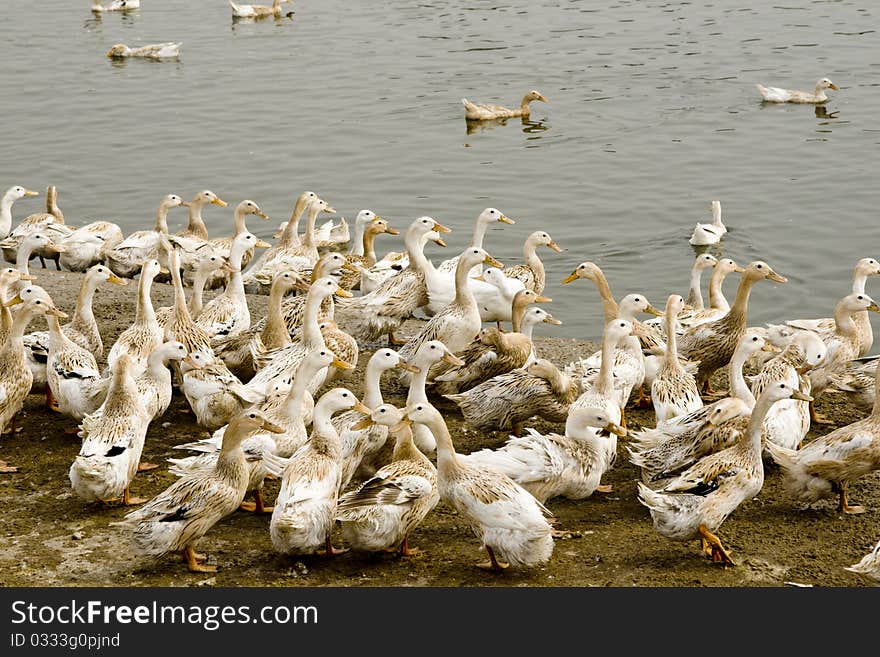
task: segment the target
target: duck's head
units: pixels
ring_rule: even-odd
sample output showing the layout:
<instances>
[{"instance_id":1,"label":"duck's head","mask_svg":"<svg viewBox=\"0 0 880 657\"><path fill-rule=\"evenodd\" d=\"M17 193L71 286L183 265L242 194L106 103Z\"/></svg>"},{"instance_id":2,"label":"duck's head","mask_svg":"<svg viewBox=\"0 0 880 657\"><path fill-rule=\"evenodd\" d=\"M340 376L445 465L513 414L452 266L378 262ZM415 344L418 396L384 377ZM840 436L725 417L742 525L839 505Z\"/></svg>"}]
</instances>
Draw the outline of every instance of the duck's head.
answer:
<instances>
[{"instance_id":1,"label":"duck's head","mask_svg":"<svg viewBox=\"0 0 880 657\"><path fill-rule=\"evenodd\" d=\"M880 306L869 296L865 294L852 293L846 296L839 301L837 305L837 309L842 310L847 313L853 313L865 310L875 312L880 312Z\"/></svg>"},{"instance_id":2,"label":"duck's head","mask_svg":"<svg viewBox=\"0 0 880 657\"><path fill-rule=\"evenodd\" d=\"M442 361L446 362L452 365L462 366L466 363L459 358L440 340L431 340L422 344L418 349L412 363L422 370L428 368L435 363Z\"/></svg>"},{"instance_id":3,"label":"duck's head","mask_svg":"<svg viewBox=\"0 0 880 657\"><path fill-rule=\"evenodd\" d=\"M627 434L627 430L615 422L606 411L598 408L590 407L580 407L574 409L570 412L566 421L566 434L576 436L585 432L586 428L593 428L608 432L624 438Z\"/></svg>"},{"instance_id":4,"label":"duck's head","mask_svg":"<svg viewBox=\"0 0 880 657\"><path fill-rule=\"evenodd\" d=\"M14 303L6 303L7 306L26 302L35 299L40 299L52 303L52 300L48 292L41 286L35 284L31 284L21 289L20 289L17 295L18 300ZM14 297L8 301L12 301L17 297Z\"/></svg>"},{"instance_id":5,"label":"duck's head","mask_svg":"<svg viewBox=\"0 0 880 657\"><path fill-rule=\"evenodd\" d=\"M744 273L745 269L737 264L735 261L729 258L723 258L718 261L716 272L717 270L725 276L731 273Z\"/></svg>"},{"instance_id":6,"label":"duck's head","mask_svg":"<svg viewBox=\"0 0 880 657\"><path fill-rule=\"evenodd\" d=\"M535 325L539 323L547 323L553 325L561 325L563 322L557 319L544 309L536 306L527 310L522 319L522 326Z\"/></svg>"},{"instance_id":7,"label":"duck's head","mask_svg":"<svg viewBox=\"0 0 880 657\"><path fill-rule=\"evenodd\" d=\"M285 429L269 420L264 412L256 408L251 408L245 410L231 419L223 436L223 447L228 448L230 444L240 444L241 440L259 431L265 431L278 434L286 433Z\"/></svg>"},{"instance_id":8,"label":"duck's head","mask_svg":"<svg viewBox=\"0 0 880 657\"><path fill-rule=\"evenodd\" d=\"M585 278L595 283L603 278L603 274L600 268L595 263L587 261L582 263L570 274L562 282L564 285L570 283L580 278Z\"/></svg>"},{"instance_id":9,"label":"duck's head","mask_svg":"<svg viewBox=\"0 0 880 657\"><path fill-rule=\"evenodd\" d=\"M126 57L131 53L131 49L125 44L120 43L114 45L107 51L106 56L111 58L118 57Z\"/></svg>"},{"instance_id":10,"label":"duck's head","mask_svg":"<svg viewBox=\"0 0 880 657\"><path fill-rule=\"evenodd\" d=\"M789 282L787 278L775 272L766 262L758 260L750 263L745 269L744 276L755 280L766 279L780 283L784 283Z\"/></svg>"},{"instance_id":11,"label":"duck's head","mask_svg":"<svg viewBox=\"0 0 880 657\"><path fill-rule=\"evenodd\" d=\"M332 389L322 395L316 404L316 412L319 405L332 414L339 411L350 410L355 410L365 415L370 415L373 411L359 401L357 397L349 389L340 387Z\"/></svg>"},{"instance_id":12,"label":"duck's head","mask_svg":"<svg viewBox=\"0 0 880 657\"><path fill-rule=\"evenodd\" d=\"M736 349L746 355L746 357L750 357L760 351L766 351L772 353L779 353L780 349L769 342L764 334L762 330L748 330L740 339Z\"/></svg>"},{"instance_id":13,"label":"duck's head","mask_svg":"<svg viewBox=\"0 0 880 657\"><path fill-rule=\"evenodd\" d=\"M263 212L256 202L249 199L245 199L238 204L235 211L244 215L255 215L264 220L268 220L269 219L268 215ZM223 205L227 205L224 202Z\"/></svg>"},{"instance_id":14,"label":"duck's head","mask_svg":"<svg viewBox=\"0 0 880 657\"><path fill-rule=\"evenodd\" d=\"M562 252L562 250L549 234L544 231L533 231L526 240L535 246L545 246L558 253Z\"/></svg>"},{"instance_id":15,"label":"duck's head","mask_svg":"<svg viewBox=\"0 0 880 657\"><path fill-rule=\"evenodd\" d=\"M49 236L39 231L35 231L25 236L20 245L21 248L27 250L44 249L48 251L60 253L66 251L63 246L54 244Z\"/></svg>"},{"instance_id":16,"label":"duck's head","mask_svg":"<svg viewBox=\"0 0 880 657\"><path fill-rule=\"evenodd\" d=\"M605 328L605 334L616 346L622 339L636 334L633 322L619 317L608 322Z\"/></svg>"},{"instance_id":17,"label":"duck's head","mask_svg":"<svg viewBox=\"0 0 880 657\"><path fill-rule=\"evenodd\" d=\"M169 209L175 207L189 207L191 202L183 200L183 198L178 195L174 194L167 194L163 199L161 203L161 207L165 209Z\"/></svg>"},{"instance_id":18,"label":"duck's head","mask_svg":"<svg viewBox=\"0 0 880 657\"><path fill-rule=\"evenodd\" d=\"M209 204L213 204L222 207L226 207L228 203L221 199L213 192L209 190L203 190L194 196L190 203L191 206L201 206Z\"/></svg>"},{"instance_id":19,"label":"duck's head","mask_svg":"<svg viewBox=\"0 0 880 657\"><path fill-rule=\"evenodd\" d=\"M8 200L13 201L29 196L35 196L39 195L39 192L33 191L18 185L16 185L8 189L4 195L4 198Z\"/></svg>"},{"instance_id":20,"label":"duck's head","mask_svg":"<svg viewBox=\"0 0 880 657\"><path fill-rule=\"evenodd\" d=\"M381 219L381 217L371 210L367 209L361 209L355 217L355 227L365 227L372 223L375 219Z\"/></svg>"},{"instance_id":21,"label":"duck's head","mask_svg":"<svg viewBox=\"0 0 880 657\"><path fill-rule=\"evenodd\" d=\"M421 372L419 368L406 362L397 351L389 348L383 348L377 350L371 357L369 361L370 365L377 367L382 371L392 369L398 369L413 373Z\"/></svg>"},{"instance_id":22,"label":"duck's head","mask_svg":"<svg viewBox=\"0 0 880 657\"><path fill-rule=\"evenodd\" d=\"M828 349L826 344L815 331L809 330L798 330L792 339L792 344L797 346L802 354L804 359L804 365L801 372L802 374L822 363L827 355Z\"/></svg>"},{"instance_id":23,"label":"duck's head","mask_svg":"<svg viewBox=\"0 0 880 657\"><path fill-rule=\"evenodd\" d=\"M35 280L35 277L12 267L6 267L0 271L0 290L4 289L8 286L19 281L31 281Z\"/></svg>"},{"instance_id":24,"label":"duck's head","mask_svg":"<svg viewBox=\"0 0 880 657\"><path fill-rule=\"evenodd\" d=\"M405 409L404 416L399 423L391 428L391 431L396 433L412 423L426 424L443 419L439 412L434 406L427 402L418 402L409 406Z\"/></svg>"},{"instance_id":25,"label":"duck's head","mask_svg":"<svg viewBox=\"0 0 880 657\"><path fill-rule=\"evenodd\" d=\"M310 212L314 212L316 214L323 212L330 214L335 214L336 212L335 208L331 207L325 200L317 196L309 202L309 206Z\"/></svg>"},{"instance_id":26,"label":"duck's head","mask_svg":"<svg viewBox=\"0 0 880 657\"><path fill-rule=\"evenodd\" d=\"M155 349L157 350L161 356L163 363L167 364L170 361L181 361L188 357L187 347L181 342L172 340L163 343Z\"/></svg>"},{"instance_id":27,"label":"duck's head","mask_svg":"<svg viewBox=\"0 0 880 657\"><path fill-rule=\"evenodd\" d=\"M469 268L475 265L482 264L499 268L503 268L503 264L490 255L489 253L480 247L470 246L463 251L460 257L461 266L465 266Z\"/></svg>"},{"instance_id":28,"label":"duck's head","mask_svg":"<svg viewBox=\"0 0 880 657\"><path fill-rule=\"evenodd\" d=\"M642 313L649 314L656 316L662 316L664 313L653 306L644 295L632 293L623 297L619 304L619 313L624 316L629 317L634 317L638 314Z\"/></svg>"},{"instance_id":29,"label":"duck's head","mask_svg":"<svg viewBox=\"0 0 880 657\"><path fill-rule=\"evenodd\" d=\"M876 259L868 257L869 258L863 258L859 260L856 266L856 273L863 276L867 276L880 275L880 264Z\"/></svg>"},{"instance_id":30,"label":"duck's head","mask_svg":"<svg viewBox=\"0 0 880 657\"><path fill-rule=\"evenodd\" d=\"M710 424L717 426L723 423L741 416L747 415L751 412L751 408L748 403L737 397L728 397L715 402L711 410L707 419Z\"/></svg>"},{"instance_id":31,"label":"duck's head","mask_svg":"<svg viewBox=\"0 0 880 657\"><path fill-rule=\"evenodd\" d=\"M319 278L326 277L338 277L340 268L347 271L354 271L355 267L350 263L345 255L336 251L329 251L321 256L316 264L313 268L311 278L313 282Z\"/></svg>"},{"instance_id":32,"label":"duck's head","mask_svg":"<svg viewBox=\"0 0 880 657\"><path fill-rule=\"evenodd\" d=\"M22 304L22 309L18 311L32 315L44 315L53 316L59 319L63 319L68 317L68 315L55 306L51 299L39 297L25 300L22 297L20 293L8 301L4 305L9 307Z\"/></svg>"},{"instance_id":33,"label":"duck's head","mask_svg":"<svg viewBox=\"0 0 880 657\"><path fill-rule=\"evenodd\" d=\"M191 352L181 361L181 373L185 373L192 370L199 370L203 369L212 363L215 357L209 349L199 349Z\"/></svg>"},{"instance_id":34,"label":"duck's head","mask_svg":"<svg viewBox=\"0 0 880 657\"><path fill-rule=\"evenodd\" d=\"M404 417L404 412L391 404L385 403L375 408L371 414L351 427L355 430L361 430L366 429L373 425L385 426L390 428L400 424Z\"/></svg>"},{"instance_id":35,"label":"duck's head","mask_svg":"<svg viewBox=\"0 0 880 657\"><path fill-rule=\"evenodd\" d=\"M488 225L497 222L508 224L515 224L515 221L506 216L504 213L497 209L492 207L488 207L483 210L477 218L477 223Z\"/></svg>"},{"instance_id":36,"label":"duck's head","mask_svg":"<svg viewBox=\"0 0 880 657\"><path fill-rule=\"evenodd\" d=\"M233 273L233 269L227 258L218 251L212 249L208 246L207 248L197 247L199 253L195 268L197 272L204 275L219 270L223 270L229 273Z\"/></svg>"},{"instance_id":37,"label":"duck's head","mask_svg":"<svg viewBox=\"0 0 880 657\"><path fill-rule=\"evenodd\" d=\"M335 295L342 297L353 297L352 293L340 287L337 281L332 276L323 276L312 283L309 289L309 294L313 294L322 299Z\"/></svg>"},{"instance_id":38,"label":"duck's head","mask_svg":"<svg viewBox=\"0 0 880 657\"><path fill-rule=\"evenodd\" d=\"M817 88L824 89L831 89L836 91L840 88L828 78L824 77L817 81Z\"/></svg>"},{"instance_id":39,"label":"duck's head","mask_svg":"<svg viewBox=\"0 0 880 657\"><path fill-rule=\"evenodd\" d=\"M665 315L668 317L675 317L680 313L684 306L684 300L682 296L677 294L672 294L668 296L665 309Z\"/></svg>"},{"instance_id":40,"label":"duck's head","mask_svg":"<svg viewBox=\"0 0 880 657\"><path fill-rule=\"evenodd\" d=\"M774 402L789 398L801 401L812 402L814 398L809 395L802 392L797 388L795 388L785 381L777 381L767 386L761 395L760 399Z\"/></svg>"},{"instance_id":41,"label":"duck's head","mask_svg":"<svg viewBox=\"0 0 880 657\"><path fill-rule=\"evenodd\" d=\"M437 233L451 233L451 229L441 224L431 217L427 216L423 216L414 220L410 227L417 235L422 235L430 231ZM442 239L430 238L442 246L446 246Z\"/></svg>"},{"instance_id":42,"label":"duck's head","mask_svg":"<svg viewBox=\"0 0 880 657\"><path fill-rule=\"evenodd\" d=\"M295 288L299 288L306 284L305 279L295 271L291 270L288 270L277 273L273 279L272 287L280 291L283 296L288 291Z\"/></svg>"},{"instance_id":43,"label":"duck's head","mask_svg":"<svg viewBox=\"0 0 880 657\"><path fill-rule=\"evenodd\" d=\"M703 253L696 256L693 268L698 271L702 271L716 267L718 263L718 261L716 257L709 253Z\"/></svg>"},{"instance_id":44,"label":"duck's head","mask_svg":"<svg viewBox=\"0 0 880 657\"><path fill-rule=\"evenodd\" d=\"M380 218L376 218L366 228L367 232L374 234L380 234L399 235L399 231L391 227L386 220Z\"/></svg>"},{"instance_id":45,"label":"duck's head","mask_svg":"<svg viewBox=\"0 0 880 657\"><path fill-rule=\"evenodd\" d=\"M538 358L527 367L527 372L531 375L547 380L549 380L559 374L559 370L553 363L546 359Z\"/></svg>"},{"instance_id":46,"label":"duck's head","mask_svg":"<svg viewBox=\"0 0 880 657\"><path fill-rule=\"evenodd\" d=\"M529 101L537 101L547 103L548 101L545 96L538 91L533 89L527 93L525 98Z\"/></svg>"},{"instance_id":47,"label":"duck's head","mask_svg":"<svg viewBox=\"0 0 880 657\"><path fill-rule=\"evenodd\" d=\"M127 280L121 278L112 272L109 268L102 264L95 264L87 272L86 277L98 283L109 282L117 285L124 286L128 284Z\"/></svg>"},{"instance_id":48,"label":"duck's head","mask_svg":"<svg viewBox=\"0 0 880 657\"><path fill-rule=\"evenodd\" d=\"M164 269L157 259L148 259L143 262L140 277L151 280L161 273L169 274L169 270Z\"/></svg>"}]
</instances>

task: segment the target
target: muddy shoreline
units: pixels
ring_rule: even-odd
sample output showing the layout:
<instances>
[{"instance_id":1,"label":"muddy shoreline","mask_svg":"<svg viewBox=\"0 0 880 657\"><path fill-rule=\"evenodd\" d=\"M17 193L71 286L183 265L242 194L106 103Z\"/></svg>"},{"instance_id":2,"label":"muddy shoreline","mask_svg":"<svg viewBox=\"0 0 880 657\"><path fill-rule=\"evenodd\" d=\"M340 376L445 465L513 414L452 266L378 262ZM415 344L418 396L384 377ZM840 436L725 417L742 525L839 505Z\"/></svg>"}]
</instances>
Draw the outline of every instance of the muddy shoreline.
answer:
<instances>
[{"instance_id":1,"label":"muddy shoreline","mask_svg":"<svg viewBox=\"0 0 880 657\"><path fill-rule=\"evenodd\" d=\"M636 499L637 468L628 463L622 443L615 467L603 479L614 491L579 501L552 499L547 505L557 516L558 526L574 533L574 537L557 541L552 559L544 568L490 575L474 566L486 557L472 533L450 508L441 502L411 537L411 544L425 550L421 556L402 558L390 555L369 556L347 553L333 558L280 556L271 549L267 517L237 512L211 529L198 546L221 568L213 575L190 573L176 556L149 565L131 558L119 530L109 524L125 515L125 508L83 504L71 491L66 472L79 449L79 438L63 432L75 423L45 407L43 394L30 394L19 418L22 432L0 438L0 457L21 468L17 473L0 475L0 536L0 586L471 586L602 586L625 587L674 586L783 586L789 583L818 586L857 587L869 584L843 568L856 562L880 539L880 473L874 473L850 485L850 501L867 506L866 514L845 517L829 499L805 510L785 496L778 471L769 465L763 490L756 499L743 503L723 525L719 533L739 565L725 569L700 556L697 543L674 543L654 533L647 510ZM176 392L168 412L149 426L143 458L162 467L136 475L132 494L150 498L175 479L168 471L166 458L182 455L172 447L205 434L196 424L184 398ZM95 311L107 349L134 316L136 285L104 286L95 297ZM507 437L503 432L480 434L465 429L455 406L438 400L460 452L501 445ZM62 309L71 313L82 275L34 268L37 279ZM587 341L541 337L536 344L540 355L561 365L597 346ZM829 394L818 401L817 408L834 423L812 428L807 440L864 416L854 407ZM361 351L358 368L339 381L361 396L363 369L371 351ZM630 430L653 425L653 413L627 408ZM156 307L172 304L171 286L157 283L152 290ZM248 296L255 318L265 313L265 296ZM405 391L389 388L385 400L400 405ZM561 430L561 426L538 421L526 424L541 430ZM278 481L269 481L264 489L267 500L274 500ZM725 382L720 375L713 383L724 390ZM30 330L45 328L41 319ZM563 322L565 313L551 309Z\"/></svg>"}]
</instances>

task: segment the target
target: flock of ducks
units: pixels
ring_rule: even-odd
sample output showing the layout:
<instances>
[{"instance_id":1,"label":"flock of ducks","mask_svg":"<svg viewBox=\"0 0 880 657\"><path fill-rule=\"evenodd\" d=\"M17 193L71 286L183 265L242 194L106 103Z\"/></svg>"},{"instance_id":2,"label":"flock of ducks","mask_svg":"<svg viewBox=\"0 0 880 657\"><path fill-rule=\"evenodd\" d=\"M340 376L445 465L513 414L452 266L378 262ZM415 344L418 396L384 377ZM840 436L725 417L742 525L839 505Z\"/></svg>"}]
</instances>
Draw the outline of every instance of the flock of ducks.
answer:
<instances>
[{"instance_id":1,"label":"flock of ducks","mask_svg":"<svg viewBox=\"0 0 880 657\"><path fill-rule=\"evenodd\" d=\"M0 421L9 454L15 452L16 417L30 392L44 394L47 407L72 419L82 447L68 469L71 488L83 503L140 505L117 524L130 538L135 554L151 559L178 552L193 572L217 569L194 549L211 527L238 509L268 514L272 547L282 554L337 553L330 536L338 525L348 550L413 554L410 537L441 499L456 509L486 550L488 569L537 567L551 559L558 530L550 506L558 496L579 501L610 489L601 481L622 453L642 471L637 493L659 535L675 541L699 540L706 557L724 565L736 564L718 533L726 517L763 488L766 460L776 463L792 500L805 504L833 496L846 515L865 511L847 499L848 484L880 468L880 378L868 313L880 308L865 292L867 277L880 275L880 262L870 257L856 262L851 289L838 300L832 316L750 328L747 311L752 290L788 280L761 259L744 265L701 251L691 266L689 295L669 294L661 311L638 292L617 298L600 267L584 261L561 283L592 282L603 306L604 324L601 348L561 367L542 357L533 329L561 323L545 309L547 279L541 253L562 250L546 231L532 231L524 240L522 263L504 267L483 244L489 227L516 223L497 208L486 208L475 218L471 242L459 255L435 264L425 251L430 242L442 246L451 229L429 216L416 217L403 232L404 251L378 254L377 239L399 234L390 222L366 208L356 215L353 238L318 219L336 211L314 192L303 192L271 244L248 231L248 219L268 220L256 202L247 198L234 206L231 233L211 238L203 212L229 204L207 189L187 200L173 193L160 199L153 228L124 235L119 226L102 221L75 228L66 223L54 185L46 190L46 210L13 223L13 203L37 193L14 185L0 199L0 249L11 266L0 271ZM182 394L206 435L177 446L183 454L168 466L178 481L148 501L131 494L139 471L161 467L141 460L148 427L167 410L174 394ZM93 297L104 284L136 285L136 314L108 350L92 308ZM817 417L812 402L823 393L851 395L868 416L809 441L804 438ZM62 312L29 268L32 259L84 274L73 318ZM452 401L473 431L511 430L504 445L459 454L441 409ZM336 383L340 373L353 369L365 350L370 350L361 397ZM654 410L655 426L628 431L625 410L634 403ZM714 222L696 225L690 242L724 236L719 201L712 202ZM150 289L160 280L174 287L174 306L154 309ZM851 569L880 581L877 549ZM247 292L269 294L266 316L252 318ZM407 388L404 408L386 402L387 382ZM168 216L176 207L188 211L187 226L171 233ZM732 304L726 300L721 283L734 273L740 277ZM525 424L537 417L559 425L559 432L542 433ZM709 382L718 371L728 371L729 391L713 391ZM281 479L274 504L262 495L267 478ZM420 314L426 317L408 337L401 337L404 322ZM704 305L700 277L711 269L708 305ZM31 324L44 317L49 331L33 331ZM18 469L3 460L3 473Z\"/></svg>"}]
</instances>

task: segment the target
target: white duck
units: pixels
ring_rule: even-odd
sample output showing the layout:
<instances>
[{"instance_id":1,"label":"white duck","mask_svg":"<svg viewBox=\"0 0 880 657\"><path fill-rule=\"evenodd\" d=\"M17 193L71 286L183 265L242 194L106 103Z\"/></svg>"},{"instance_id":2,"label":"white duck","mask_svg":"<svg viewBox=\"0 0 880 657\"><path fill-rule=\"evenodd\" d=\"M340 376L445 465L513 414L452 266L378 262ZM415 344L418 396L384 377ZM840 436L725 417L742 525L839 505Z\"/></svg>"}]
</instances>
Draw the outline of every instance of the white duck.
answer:
<instances>
[{"instance_id":1,"label":"white duck","mask_svg":"<svg viewBox=\"0 0 880 657\"><path fill-rule=\"evenodd\" d=\"M603 436L609 432L625 438L627 431L612 421L604 410L587 407L572 410L566 421L564 434L542 434L532 428L527 428L525 435L518 437L513 436L502 446L494 450L484 449L459 456L459 460L474 466L501 471L531 493L541 503L558 495L570 499L584 499L600 488L600 479L605 470L606 457Z\"/></svg>"},{"instance_id":2,"label":"white duck","mask_svg":"<svg viewBox=\"0 0 880 657\"><path fill-rule=\"evenodd\" d=\"M528 118L531 112L530 103L535 100L546 103L547 99L537 90L530 90L525 95L522 100L519 108L508 108L501 105L474 103L462 97L461 101L465 110L465 118L469 120L487 120L520 117Z\"/></svg>"},{"instance_id":3,"label":"white duck","mask_svg":"<svg viewBox=\"0 0 880 657\"><path fill-rule=\"evenodd\" d=\"M341 523L341 531L346 544L356 551L396 551L402 556L419 555L420 549L408 547L408 536L439 502L436 466L414 445L411 427L402 421L405 415L391 404L381 404L373 410L372 414L354 425L355 430L368 431L374 426L382 427L387 435L392 427L400 427L393 434L395 441L391 462L380 469L356 489L339 497L336 517Z\"/></svg>"},{"instance_id":4,"label":"white duck","mask_svg":"<svg viewBox=\"0 0 880 657\"><path fill-rule=\"evenodd\" d=\"M340 438L331 420L334 413L352 408L368 416L372 411L360 402L352 392L344 388L334 388L323 395L315 404L312 432L308 443L292 455L281 470L273 473L281 477L281 485L270 521L270 536L275 550L285 554L304 554L313 553L323 546L328 557L336 553L331 542L331 534L334 524L342 471Z\"/></svg>"},{"instance_id":5,"label":"white duck","mask_svg":"<svg viewBox=\"0 0 880 657\"><path fill-rule=\"evenodd\" d=\"M483 248L483 244L487 230L493 223L502 223L512 225L516 222L505 215L505 214L496 208L489 207L485 209L476 217L472 239L470 246L474 247ZM454 273L460 256L456 256L442 261L438 267L436 268L438 272L444 272L450 275ZM482 268L478 264L471 272L471 276L478 276Z\"/></svg>"},{"instance_id":6,"label":"white duck","mask_svg":"<svg viewBox=\"0 0 880 657\"><path fill-rule=\"evenodd\" d=\"M694 376L680 362L677 349L676 317L685 304L681 296L672 294L668 297L665 312L667 343L666 351L662 358L662 364L651 384L651 397L657 425L673 417L699 409L703 404Z\"/></svg>"},{"instance_id":7,"label":"white duck","mask_svg":"<svg viewBox=\"0 0 880 657\"><path fill-rule=\"evenodd\" d=\"M825 89L839 90L839 87L826 77L818 80L813 92L809 92L773 87L768 87L761 84L755 84L764 102L781 103L795 103L818 104L825 103L828 99Z\"/></svg>"},{"instance_id":8,"label":"white duck","mask_svg":"<svg viewBox=\"0 0 880 657\"><path fill-rule=\"evenodd\" d=\"M281 4L292 0L273 0L271 5L246 4L232 2L234 0L228 0L232 11L233 18L259 18L272 17L279 18L282 14L282 9Z\"/></svg>"},{"instance_id":9,"label":"white duck","mask_svg":"<svg viewBox=\"0 0 880 657\"><path fill-rule=\"evenodd\" d=\"M91 11L96 13L109 12L122 12L134 10L140 8L140 0L113 0L107 5L102 5L100 0L92 0Z\"/></svg>"},{"instance_id":10,"label":"white duck","mask_svg":"<svg viewBox=\"0 0 880 657\"><path fill-rule=\"evenodd\" d=\"M115 361L101 422L89 423L87 415L83 421L84 436L82 446L69 471L69 476L73 490L79 498L87 502L121 500L124 505L138 504L147 500L131 497L129 487L138 467L150 418L141 400L132 373L132 361L124 353Z\"/></svg>"},{"instance_id":11,"label":"white duck","mask_svg":"<svg viewBox=\"0 0 880 657\"><path fill-rule=\"evenodd\" d=\"M480 247L469 247L460 255L455 274L455 298L437 312L400 350L401 356L408 361L414 356L423 342L437 339L443 342L449 350L455 352L465 348L479 331L482 323L478 304L470 287L471 281L469 273L472 267L479 264L484 264L501 268L502 264ZM409 373L403 371L400 378L401 382L408 383Z\"/></svg>"},{"instance_id":12,"label":"white duck","mask_svg":"<svg viewBox=\"0 0 880 657\"><path fill-rule=\"evenodd\" d=\"M718 244L725 233L726 235L727 229L722 222L721 215L721 204L719 200L712 200L711 205L713 220L711 223L697 223L689 240L690 245L701 246Z\"/></svg>"},{"instance_id":13,"label":"white duck","mask_svg":"<svg viewBox=\"0 0 880 657\"><path fill-rule=\"evenodd\" d=\"M30 196L38 196L38 192L30 190L19 185L15 185L6 191L0 201L0 240L5 239L11 231L13 222L12 211L13 204L18 200Z\"/></svg>"},{"instance_id":14,"label":"white duck","mask_svg":"<svg viewBox=\"0 0 880 657\"><path fill-rule=\"evenodd\" d=\"M241 232L234 238L228 261L229 266L233 272L223 292L205 305L201 313L195 319L196 324L205 331L211 339L232 336L249 328L251 319L241 271L241 264L245 251L251 248L266 248L270 245L249 232Z\"/></svg>"},{"instance_id":15,"label":"white duck","mask_svg":"<svg viewBox=\"0 0 880 657\"><path fill-rule=\"evenodd\" d=\"M67 237L59 241L58 245L62 247L63 251L60 255L59 262L63 269L78 272L85 271L104 260L106 252L112 249L124 240L124 234L118 224L107 221L95 221L76 229Z\"/></svg>"},{"instance_id":16,"label":"white duck","mask_svg":"<svg viewBox=\"0 0 880 657\"><path fill-rule=\"evenodd\" d=\"M158 322L151 297L152 282L163 269L157 259L150 259L143 263L139 280L135 319L132 325L122 331L108 353L107 364L111 370L115 368L115 363L121 355L125 354L132 359L131 368L133 377L137 377L145 368L150 353L162 343L164 331Z\"/></svg>"},{"instance_id":17,"label":"white duck","mask_svg":"<svg viewBox=\"0 0 880 657\"><path fill-rule=\"evenodd\" d=\"M480 567L500 571L507 567L533 567L548 563L554 547L550 511L525 489L503 473L493 469L472 465L458 456L445 421L439 411L426 401L406 408L405 424L413 422L427 426L437 439L437 466L438 486L441 498L459 512L461 519L469 525L488 553L490 561Z\"/></svg>"}]
</instances>

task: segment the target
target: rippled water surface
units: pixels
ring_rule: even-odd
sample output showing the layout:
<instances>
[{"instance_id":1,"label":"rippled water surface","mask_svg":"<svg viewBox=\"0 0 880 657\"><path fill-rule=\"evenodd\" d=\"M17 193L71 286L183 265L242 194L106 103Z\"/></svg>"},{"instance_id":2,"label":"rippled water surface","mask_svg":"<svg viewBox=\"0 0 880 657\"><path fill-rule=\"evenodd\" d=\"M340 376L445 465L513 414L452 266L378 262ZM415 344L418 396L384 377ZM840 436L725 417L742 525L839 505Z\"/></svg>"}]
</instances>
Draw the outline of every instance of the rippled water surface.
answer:
<instances>
[{"instance_id":1,"label":"rippled water surface","mask_svg":"<svg viewBox=\"0 0 880 657\"><path fill-rule=\"evenodd\" d=\"M153 225L158 200L169 192L189 198L207 187L231 203L228 209L210 207L203 212L213 235L231 233L231 206L246 197L257 201L273 220L251 228L264 238L287 216L299 191L313 189L348 219L367 206L401 227L425 213L454 228L447 251L428 249L436 262L468 245L475 216L486 206L496 206L518 222L489 232L485 248L507 264L519 261L522 242L532 230L546 229L566 251L544 253L552 311L565 325L546 329L546 334L593 338L601 334L601 307L594 286L583 280L563 287L559 282L583 260L594 260L606 271L616 297L637 290L661 307L670 291L685 294L694 250L687 241L694 222L710 220L709 201L720 198L729 232L716 252L744 262L761 257L790 279L790 284L761 283L752 296L750 322L830 315L836 300L849 290L852 265L862 256L880 257L877 235L880 66L875 2L789 0L784 2L525 1L359 2L296 0L292 17L235 23L224 0L143 0L140 11L93 16L87 0L4 0L6 27L0 45L0 110L6 141L0 161L0 188L18 184L41 190L54 183L68 223L78 225L98 218L116 220L127 232ZM460 98L514 105L530 87L541 90L550 103L535 103L531 119L468 132ZM808 90L824 75L840 85L825 107L762 105L755 82ZM137 44L183 41L179 62L112 61L103 55L113 43ZM42 197L17 202L14 219L41 208ZM170 214L172 231L185 222L185 212ZM385 238L378 247L400 249L400 238ZM736 283L731 280L724 289L732 300Z\"/></svg>"}]
</instances>

